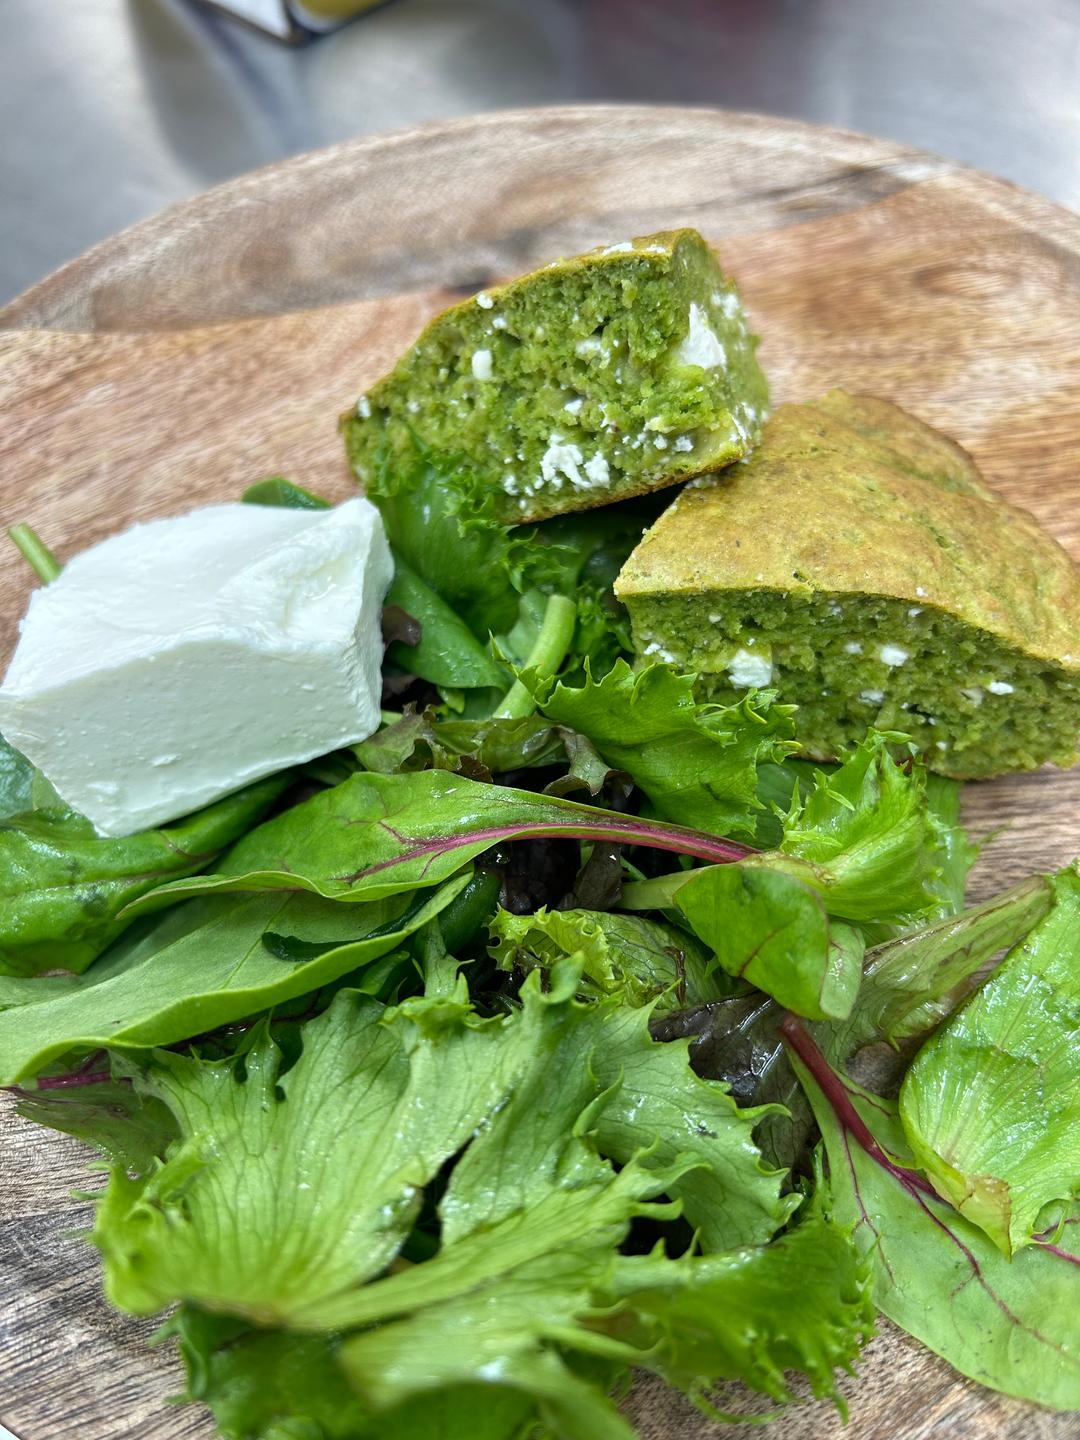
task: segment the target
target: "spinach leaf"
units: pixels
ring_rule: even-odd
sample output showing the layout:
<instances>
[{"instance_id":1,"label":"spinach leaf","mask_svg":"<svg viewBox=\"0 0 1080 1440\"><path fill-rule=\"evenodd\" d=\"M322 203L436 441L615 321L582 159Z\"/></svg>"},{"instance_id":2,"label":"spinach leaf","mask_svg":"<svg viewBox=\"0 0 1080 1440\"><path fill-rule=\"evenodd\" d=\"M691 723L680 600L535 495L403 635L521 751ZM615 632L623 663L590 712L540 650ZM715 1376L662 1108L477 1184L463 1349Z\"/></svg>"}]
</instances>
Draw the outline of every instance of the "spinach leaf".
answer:
<instances>
[{"instance_id":1,"label":"spinach leaf","mask_svg":"<svg viewBox=\"0 0 1080 1440\"><path fill-rule=\"evenodd\" d=\"M874 1266L874 1301L883 1313L966 1375L992 1388L1057 1410L1080 1409L1080 1256L1066 1238L1060 1244L1053 1236L1020 1250L1010 1260L981 1230L943 1201L915 1168L894 1105L833 1073L808 1035L798 1025L784 1027L821 1131L829 1164L828 1210L840 1224L853 1226L854 1241ZM1074 1204L1062 1218L1063 1227L1080 1224L1080 1206Z\"/></svg>"},{"instance_id":2,"label":"spinach leaf","mask_svg":"<svg viewBox=\"0 0 1080 1440\"><path fill-rule=\"evenodd\" d=\"M250 1326L231 1315L217 1315L189 1305L181 1307L159 1332L159 1339L175 1338L187 1373L187 1401L203 1401L212 1411L219 1430L226 1440L289 1440L293 1437L318 1436L320 1440L355 1440L364 1433L365 1411L335 1360L340 1341L335 1337L299 1334Z\"/></svg>"},{"instance_id":3,"label":"spinach leaf","mask_svg":"<svg viewBox=\"0 0 1080 1440\"><path fill-rule=\"evenodd\" d=\"M947 1025L927 1042L909 1071L900 1094L900 1114L909 1146L937 1190L974 1224L982 1228L1006 1255L1031 1244L1046 1225L1039 1219L1046 1205L1075 1198L1080 1186L1080 876L1074 866L1054 877L1052 908Z\"/></svg>"},{"instance_id":4,"label":"spinach leaf","mask_svg":"<svg viewBox=\"0 0 1080 1440\"><path fill-rule=\"evenodd\" d=\"M510 629L516 617L520 591L514 580L529 562L528 545L533 529L512 532L494 520L492 494L459 460L437 454L418 442L412 464L380 467L367 486L367 495L380 511L394 553L459 615L477 637Z\"/></svg>"},{"instance_id":5,"label":"spinach leaf","mask_svg":"<svg viewBox=\"0 0 1080 1440\"><path fill-rule=\"evenodd\" d=\"M82 973L129 923L120 913L131 901L170 878L187 875L207 867L232 841L256 824L289 783L288 775L267 778L165 827L120 838L101 838L87 819L59 805L26 811L0 822L0 973L29 975L56 968Z\"/></svg>"},{"instance_id":6,"label":"spinach leaf","mask_svg":"<svg viewBox=\"0 0 1080 1440\"><path fill-rule=\"evenodd\" d=\"M243 503L298 509L319 510L332 508L330 502L300 487L280 476L271 476L247 488L241 498Z\"/></svg>"},{"instance_id":7,"label":"spinach leaf","mask_svg":"<svg viewBox=\"0 0 1080 1440\"><path fill-rule=\"evenodd\" d=\"M415 646L396 642L388 647L387 658L407 672L441 686L505 689L509 679L508 673L496 663L489 649L482 644L452 608L414 573L401 558L395 555L395 573L385 603L397 605L420 623L422 636Z\"/></svg>"},{"instance_id":8,"label":"spinach leaf","mask_svg":"<svg viewBox=\"0 0 1080 1440\"><path fill-rule=\"evenodd\" d=\"M34 808L33 788L36 771L29 761L0 735L0 821Z\"/></svg>"},{"instance_id":9,"label":"spinach leaf","mask_svg":"<svg viewBox=\"0 0 1080 1440\"><path fill-rule=\"evenodd\" d=\"M418 440L412 460L381 465L367 486L367 495L379 509L396 556L458 615L481 642L491 634L502 637L504 652L519 659L529 650L528 626L535 623L536 600L529 593L573 595L579 613L571 649L579 664L587 655L600 674L631 647L626 611L615 601L610 586L658 505L655 501L631 502L604 508L603 514L570 515L535 525L508 527L495 521L491 488L475 477L461 459L435 453ZM514 641L507 639L522 620Z\"/></svg>"},{"instance_id":10,"label":"spinach leaf","mask_svg":"<svg viewBox=\"0 0 1080 1440\"><path fill-rule=\"evenodd\" d=\"M277 891L237 897L211 897L172 910L156 924L139 926L113 946L88 976L10 980L3 995L10 1008L0 1011L0 1084L18 1084L69 1052L174 1044L307 993L389 953L445 907L469 881L464 873L433 893L420 910L401 897L358 907L341 906L303 893ZM283 962L263 943L267 931L309 942L331 942L333 947L300 964Z\"/></svg>"}]
</instances>

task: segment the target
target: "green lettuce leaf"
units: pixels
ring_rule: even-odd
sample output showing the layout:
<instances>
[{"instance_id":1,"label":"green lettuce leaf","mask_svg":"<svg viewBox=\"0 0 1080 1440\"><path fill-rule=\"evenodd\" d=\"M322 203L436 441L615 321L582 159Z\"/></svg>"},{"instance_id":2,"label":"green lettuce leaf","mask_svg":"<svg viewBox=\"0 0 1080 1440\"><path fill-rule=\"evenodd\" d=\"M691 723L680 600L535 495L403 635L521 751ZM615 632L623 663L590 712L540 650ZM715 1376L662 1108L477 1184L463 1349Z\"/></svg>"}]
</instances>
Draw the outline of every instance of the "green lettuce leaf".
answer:
<instances>
[{"instance_id":1,"label":"green lettuce leaf","mask_svg":"<svg viewBox=\"0 0 1080 1440\"><path fill-rule=\"evenodd\" d=\"M31 975L56 968L81 974L124 929L128 920L117 918L126 905L164 881L205 869L232 841L255 825L288 784L288 777L274 775L165 827L120 838L101 838L87 819L55 803L16 814L0 822L0 974ZM18 766L7 767L10 782Z\"/></svg>"},{"instance_id":2,"label":"green lettuce leaf","mask_svg":"<svg viewBox=\"0 0 1080 1440\"><path fill-rule=\"evenodd\" d=\"M413 1226L425 1187L448 1159L488 1120L527 1067L538 1012L525 1014L520 1047L504 1044L504 1025L473 1018L462 992L451 1002L429 1002L422 1029L402 1009L397 1028L383 1024L384 1007L355 991L340 991L327 1010L304 1025L302 1053L282 1075L280 1052L265 1024L243 1057L214 1063L159 1050L149 1061L120 1063L138 1091L167 1105L181 1136L155 1174L133 1178L116 1169L97 1211L93 1236L104 1257L107 1294L121 1309L150 1314L180 1298L265 1325L305 1324L331 1297L378 1275L397 1254ZM233 1227L242 1214L244 1229L239 1241Z\"/></svg>"},{"instance_id":3,"label":"green lettuce leaf","mask_svg":"<svg viewBox=\"0 0 1080 1440\"><path fill-rule=\"evenodd\" d=\"M565 837L647 846L719 861L739 859L750 852L742 845L679 826L611 812L551 796L473 781L440 770L387 775L359 773L258 827L235 846L215 873L162 886L127 910L127 915L139 914L182 896L214 892L301 889L335 900L366 901L441 882L496 844L524 838Z\"/></svg>"},{"instance_id":4,"label":"green lettuce leaf","mask_svg":"<svg viewBox=\"0 0 1080 1440\"><path fill-rule=\"evenodd\" d=\"M995 955L1019 941L1051 906L1050 881L1035 876L981 906L873 947L866 952L862 979L849 1016L843 1021L816 1021L807 1028L831 1064L841 1065L865 1046L884 1041L897 1046L933 1031L978 983ZM782 1006L757 991L655 1016L651 1030L658 1039L689 1038L695 1070L708 1077L725 1081L743 1104L779 1103L784 1112L770 1114L759 1125L755 1137L769 1163L794 1168L804 1157L813 1122L808 1103L790 1065L778 1030L785 1014Z\"/></svg>"},{"instance_id":5,"label":"green lettuce leaf","mask_svg":"<svg viewBox=\"0 0 1080 1440\"><path fill-rule=\"evenodd\" d=\"M851 1242L850 1231L827 1218L817 1197L806 1206L797 1224L769 1245L674 1262L649 1256L621 1257L612 1288L626 1302L635 1331L626 1338L654 1352L648 1364L716 1419L730 1419L710 1405L707 1389L718 1380L739 1378L780 1405L802 1398L793 1391L786 1372L805 1374L815 1398L832 1398L846 1416L835 1378L838 1368L849 1372L874 1329L869 1267Z\"/></svg>"},{"instance_id":6,"label":"green lettuce leaf","mask_svg":"<svg viewBox=\"0 0 1080 1440\"><path fill-rule=\"evenodd\" d=\"M970 840L961 823L963 784L949 777L926 773L926 795L928 807L938 823L938 835L941 845L936 858L940 873L934 886L943 915L959 913L964 907L968 873L980 854L980 845Z\"/></svg>"},{"instance_id":7,"label":"green lettuce leaf","mask_svg":"<svg viewBox=\"0 0 1080 1440\"><path fill-rule=\"evenodd\" d=\"M896 1046L928 1034L957 1009L978 983L995 955L1017 944L1048 911L1052 900L1052 886L1046 876L1034 876L976 907L883 942L867 950L861 984L849 1021L830 1028L824 1050L831 1061L841 1063L863 1046L882 1039Z\"/></svg>"},{"instance_id":8,"label":"green lettuce leaf","mask_svg":"<svg viewBox=\"0 0 1080 1440\"><path fill-rule=\"evenodd\" d=\"M1062 1218L1062 1236L1053 1235L1008 1257L978 1228L941 1199L913 1165L894 1103L873 1095L832 1072L805 1032L788 1029L788 1040L797 1047L799 1073L821 1129L829 1164L829 1211L841 1224L854 1226L854 1241L874 1265L874 1301L883 1313L967 1376L1004 1393L1060 1410L1080 1409L1080 1256L1063 1238L1065 1227L1080 1224L1080 1206L1074 1205Z\"/></svg>"},{"instance_id":9,"label":"green lettuce leaf","mask_svg":"<svg viewBox=\"0 0 1080 1440\"><path fill-rule=\"evenodd\" d=\"M589 1067L609 1098L594 1120L596 1141L602 1153L620 1163L628 1163L638 1151L647 1150L651 1163L675 1167L680 1160L694 1159L695 1167L669 1184L668 1193L681 1203L684 1216L695 1229L700 1247L708 1253L767 1242L784 1223L798 1204L798 1196L779 1194L785 1171L763 1165L753 1132L777 1107L740 1108L720 1084L702 1079L690 1068L687 1042L656 1043L649 1034L649 1011L610 1003L592 1012L596 1038L583 1026L575 1045L564 1047L565 1064Z\"/></svg>"},{"instance_id":10,"label":"green lettuce leaf","mask_svg":"<svg viewBox=\"0 0 1080 1440\"><path fill-rule=\"evenodd\" d=\"M585 735L612 769L628 773L648 797L657 815L718 834L753 833L756 821L759 764L786 754L793 731L792 707L776 705L761 694L730 706L700 703L693 698L694 676L678 674L671 666L653 665L637 673L622 659L600 681L587 672L584 684L576 689L563 683L531 681L540 710L549 720Z\"/></svg>"},{"instance_id":11,"label":"green lettuce leaf","mask_svg":"<svg viewBox=\"0 0 1080 1440\"><path fill-rule=\"evenodd\" d=\"M873 731L842 764L828 772L817 771L813 789L805 798L797 792L784 819L784 834L779 848L785 855L806 863L815 877L807 881L820 889L833 915L864 925L910 925L942 913L943 872L959 863L951 829L928 803L925 766L915 759L901 766L889 753L889 742L897 738Z\"/></svg>"},{"instance_id":12,"label":"green lettuce leaf","mask_svg":"<svg viewBox=\"0 0 1080 1440\"><path fill-rule=\"evenodd\" d=\"M469 882L464 873L433 893L356 907L338 906L295 891L207 899L171 910L154 925L140 925L114 945L87 976L9 980L0 995L9 1008L0 1011L0 1085L18 1084L65 1055L108 1047L148 1047L171 1044L214 1029L316 989L397 949L403 940L441 912ZM300 964L281 958L264 943L268 932L324 945L316 956Z\"/></svg>"},{"instance_id":13,"label":"green lettuce leaf","mask_svg":"<svg viewBox=\"0 0 1080 1440\"><path fill-rule=\"evenodd\" d=\"M820 895L793 877L762 864L747 863L707 867L692 873L676 892L676 904L698 937L713 951L720 966L733 977L747 981L798 1014L813 1019L842 1019L850 1014L861 981L864 947L861 933L849 926L832 920Z\"/></svg>"},{"instance_id":14,"label":"green lettuce leaf","mask_svg":"<svg viewBox=\"0 0 1080 1440\"><path fill-rule=\"evenodd\" d=\"M1008 1254L1034 1242L1046 1204L1074 1199L1080 1189L1080 878L1074 866L1053 878L1053 907L952 1020L926 1043L908 1072L900 1094L900 1113L908 1145L938 1191Z\"/></svg>"},{"instance_id":15,"label":"green lettuce leaf","mask_svg":"<svg viewBox=\"0 0 1080 1440\"><path fill-rule=\"evenodd\" d=\"M354 991L340 991L326 1011L304 1024L301 1057L282 1073L280 1051L264 1025L242 1057L216 1062L167 1052L115 1062L139 1092L167 1106L179 1135L161 1166L149 1174L116 1169L98 1209L94 1235L105 1259L108 1294L124 1310L151 1314L178 1299L260 1323L342 1331L392 1315L380 1297L421 1283L426 1305L487 1273L499 1274L498 1243L505 1236L509 1266L582 1242L605 1264L642 1201L663 1190L685 1201L688 1217L718 1246L767 1239L784 1220L793 1202L779 1198L780 1174L763 1169L750 1135L760 1113L740 1111L721 1088L692 1074L684 1046L660 1046L649 1037L647 1012L575 1003L576 969L563 965L545 996L533 976L522 989L523 1007L509 1016L485 1021L473 1014L462 978L450 993L407 1001L392 1011ZM428 1187L447 1159L466 1147L440 1203L441 1247L435 1260L377 1281L406 1241ZM577 1130L586 1115L597 1147L623 1165L617 1176ZM244 1215L243 1240L238 1244L230 1216Z\"/></svg>"},{"instance_id":16,"label":"green lettuce leaf","mask_svg":"<svg viewBox=\"0 0 1080 1440\"><path fill-rule=\"evenodd\" d=\"M653 1002L658 1010L698 1004L723 996L728 987L709 976L710 956L694 935L674 926L636 915L578 909L553 911L543 908L531 914L517 915L499 908L490 921L491 953L502 970L549 968L560 959L576 954L583 965L583 992L597 996L616 995L632 1007Z\"/></svg>"},{"instance_id":17,"label":"green lettuce leaf","mask_svg":"<svg viewBox=\"0 0 1080 1440\"><path fill-rule=\"evenodd\" d=\"M421 1395L394 1409L373 1414L350 1387L338 1362L340 1337L251 1328L235 1317L214 1315L186 1305L159 1332L160 1339L176 1338L187 1376L186 1400L208 1405L225 1440L415 1440L421 1435L427 1440L515 1440L533 1408L527 1398L485 1384Z\"/></svg>"}]
</instances>

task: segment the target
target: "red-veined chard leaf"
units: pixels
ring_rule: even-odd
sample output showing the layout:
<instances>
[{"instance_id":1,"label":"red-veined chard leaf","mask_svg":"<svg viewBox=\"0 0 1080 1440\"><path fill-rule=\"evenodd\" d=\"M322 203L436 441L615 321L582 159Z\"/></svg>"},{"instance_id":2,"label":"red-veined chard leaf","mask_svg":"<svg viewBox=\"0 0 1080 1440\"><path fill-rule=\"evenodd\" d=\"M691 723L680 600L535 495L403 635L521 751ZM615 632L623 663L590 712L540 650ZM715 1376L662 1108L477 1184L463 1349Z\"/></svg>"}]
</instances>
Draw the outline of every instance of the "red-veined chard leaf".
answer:
<instances>
[{"instance_id":1,"label":"red-veined chard leaf","mask_svg":"<svg viewBox=\"0 0 1080 1440\"><path fill-rule=\"evenodd\" d=\"M784 1033L796 1054L798 1071L822 1132L829 1165L830 1210L839 1223L854 1225L854 1240L874 1265L874 1300L882 1312L964 1374L996 1390L1060 1410L1080 1409L1080 1251L1071 1238L1080 1221L1080 1206L1074 1204L1054 1232L1008 1259L980 1229L941 1199L913 1162L894 1104L864 1090L832 1071L809 1035L797 1022L787 1021Z\"/></svg>"},{"instance_id":2,"label":"red-veined chard leaf","mask_svg":"<svg viewBox=\"0 0 1080 1440\"><path fill-rule=\"evenodd\" d=\"M441 770L387 775L358 773L257 828L238 843L214 873L178 884L162 886L127 913L140 913L181 896L226 891L305 890L333 900L367 901L442 882L494 845L520 839L565 837L640 845L722 862L736 860L749 853L746 847L685 827L607 811L554 797L474 781Z\"/></svg>"}]
</instances>

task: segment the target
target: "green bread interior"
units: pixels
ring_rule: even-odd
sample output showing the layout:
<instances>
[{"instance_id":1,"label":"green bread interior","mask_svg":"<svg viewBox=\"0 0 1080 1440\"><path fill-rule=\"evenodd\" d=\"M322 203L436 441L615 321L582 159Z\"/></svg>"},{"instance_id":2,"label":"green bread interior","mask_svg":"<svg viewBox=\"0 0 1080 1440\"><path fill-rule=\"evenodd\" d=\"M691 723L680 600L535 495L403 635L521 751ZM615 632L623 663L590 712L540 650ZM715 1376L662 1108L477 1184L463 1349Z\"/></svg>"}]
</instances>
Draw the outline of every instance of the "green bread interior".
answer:
<instances>
[{"instance_id":1,"label":"green bread interior","mask_svg":"<svg viewBox=\"0 0 1080 1440\"><path fill-rule=\"evenodd\" d=\"M1080 716L1080 674L1011 649L990 634L931 607L880 596L847 593L802 595L762 589L687 595L628 598L638 654L701 673L702 698L729 701L753 686L776 686L781 700L798 704L798 733L803 752L818 760L833 759L863 738L869 725L910 735L936 772L974 779L1012 770L1033 769L1049 760L1065 767L1074 763Z\"/></svg>"},{"instance_id":2,"label":"green bread interior","mask_svg":"<svg viewBox=\"0 0 1080 1440\"><path fill-rule=\"evenodd\" d=\"M391 374L371 388L342 423L349 460L360 483L375 487L382 467L413 453L414 436L433 449L462 457L493 488L497 518L504 522L536 519L602 504L669 484L741 459L757 441L768 395L740 299L705 242L693 230L639 239L554 265L456 306L433 321Z\"/></svg>"}]
</instances>

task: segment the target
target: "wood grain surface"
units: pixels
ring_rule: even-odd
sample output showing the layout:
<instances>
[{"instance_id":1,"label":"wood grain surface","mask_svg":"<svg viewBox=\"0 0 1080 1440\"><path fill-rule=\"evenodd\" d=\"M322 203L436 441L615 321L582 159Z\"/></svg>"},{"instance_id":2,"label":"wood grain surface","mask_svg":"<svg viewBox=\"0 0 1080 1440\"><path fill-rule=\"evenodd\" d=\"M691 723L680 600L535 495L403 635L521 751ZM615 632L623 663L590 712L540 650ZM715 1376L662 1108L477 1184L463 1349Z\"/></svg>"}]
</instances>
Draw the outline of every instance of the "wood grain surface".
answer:
<instances>
[{"instance_id":1,"label":"wood grain surface","mask_svg":"<svg viewBox=\"0 0 1080 1440\"><path fill-rule=\"evenodd\" d=\"M906 406L966 444L1000 493L1029 509L1080 559L1080 221L1049 202L920 152L842 132L752 116L674 109L578 107L485 116L337 146L234 181L104 243L0 310L0 522L30 519L63 558L130 521L225 498L272 470L339 497L349 493L334 417L414 336L425 318L457 294L594 244L679 224L695 224L719 248L741 284L763 342L761 355L777 400L809 397L834 383L875 392ZM95 1253L73 1234L89 1212L69 1191L95 1185L78 1145L23 1123L0 1097L0 1420L24 1440L173 1440L214 1433L199 1409L164 1407L182 1383L174 1357L143 1345L151 1327L112 1314L101 1297ZM843 1382L853 1413L846 1431L829 1406L795 1408L770 1429L773 1439L1062 1440L1080 1433L1077 1418L1050 1414L981 1390L883 1322L855 1381ZM1063 864L1080 849L1080 772L1047 772L967 787L966 817L977 834L995 831L971 880L978 899L1027 873ZM703 1440L714 1428L664 1388L644 1383L627 1405L645 1440ZM28 592L28 573L11 557L0 570L0 656L7 657ZM732 1386L723 1405L753 1411L754 1398ZM735 1425L729 1440L751 1440L758 1427Z\"/></svg>"}]
</instances>

